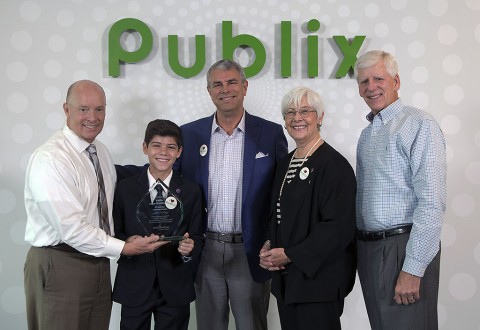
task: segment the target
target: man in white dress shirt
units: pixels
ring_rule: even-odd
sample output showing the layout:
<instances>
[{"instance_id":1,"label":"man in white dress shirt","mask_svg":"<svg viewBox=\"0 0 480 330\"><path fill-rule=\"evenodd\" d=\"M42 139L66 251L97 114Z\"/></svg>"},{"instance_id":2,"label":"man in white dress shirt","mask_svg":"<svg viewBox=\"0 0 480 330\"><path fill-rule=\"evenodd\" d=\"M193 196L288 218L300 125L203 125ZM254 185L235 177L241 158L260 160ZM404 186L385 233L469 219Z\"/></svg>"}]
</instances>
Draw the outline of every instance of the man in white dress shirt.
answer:
<instances>
[{"instance_id":1,"label":"man in white dress shirt","mask_svg":"<svg viewBox=\"0 0 480 330\"><path fill-rule=\"evenodd\" d=\"M133 236L124 241L114 238L113 225L111 213L116 177L114 165L107 149L96 137L102 130L105 118L106 98L102 87L92 81L82 80L70 85L63 108L66 115L66 127L56 133L32 154L26 173L25 192L25 204L27 215L25 240L32 245L27 256L24 271L24 278L28 329L82 329L108 329L112 304L109 260L124 255L133 255L152 252L164 243L158 241L158 236L145 237ZM98 180L94 165L87 150L93 143L100 166ZM106 205L100 202L100 196L106 200Z\"/></svg>"}]
</instances>

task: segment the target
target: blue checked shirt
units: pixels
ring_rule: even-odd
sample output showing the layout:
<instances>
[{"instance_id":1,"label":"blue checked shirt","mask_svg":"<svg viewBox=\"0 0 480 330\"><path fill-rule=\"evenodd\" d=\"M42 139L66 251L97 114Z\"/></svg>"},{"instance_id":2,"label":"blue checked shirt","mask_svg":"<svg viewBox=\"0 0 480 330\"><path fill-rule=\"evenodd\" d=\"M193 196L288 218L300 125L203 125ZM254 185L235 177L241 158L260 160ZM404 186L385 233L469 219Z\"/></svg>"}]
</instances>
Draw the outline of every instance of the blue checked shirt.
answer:
<instances>
[{"instance_id":1,"label":"blue checked shirt","mask_svg":"<svg viewBox=\"0 0 480 330\"><path fill-rule=\"evenodd\" d=\"M214 120L212 126L212 133L210 143L209 174L208 183L208 230L211 231L225 233L242 233L242 227L241 221L242 211L242 196L243 164L245 129L245 116L243 116L239 124L234 130L232 134L228 135Z\"/></svg>"},{"instance_id":2,"label":"blue checked shirt","mask_svg":"<svg viewBox=\"0 0 480 330\"><path fill-rule=\"evenodd\" d=\"M446 205L446 158L444 137L438 124L429 114L416 108L404 106L400 98L374 116L372 112L366 117L371 123L362 131L357 148L357 229L367 231L383 230L406 224L413 223L412 229L406 249L406 256L403 266L403 271L418 276L423 277L426 268L439 250L441 230Z\"/></svg>"}]
</instances>

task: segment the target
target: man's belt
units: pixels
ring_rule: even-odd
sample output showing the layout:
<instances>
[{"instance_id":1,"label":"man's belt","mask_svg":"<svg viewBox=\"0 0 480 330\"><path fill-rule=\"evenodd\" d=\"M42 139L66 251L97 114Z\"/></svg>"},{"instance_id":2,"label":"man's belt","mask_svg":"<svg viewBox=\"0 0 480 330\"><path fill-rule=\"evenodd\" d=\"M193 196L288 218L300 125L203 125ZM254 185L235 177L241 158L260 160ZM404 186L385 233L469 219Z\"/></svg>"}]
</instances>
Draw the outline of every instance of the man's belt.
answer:
<instances>
[{"instance_id":1,"label":"man's belt","mask_svg":"<svg viewBox=\"0 0 480 330\"><path fill-rule=\"evenodd\" d=\"M60 244L48 246L46 246L46 248L50 248L58 250L65 252L78 253L82 253L69 245L65 243L60 243Z\"/></svg>"},{"instance_id":2,"label":"man's belt","mask_svg":"<svg viewBox=\"0 0 480 330\"><path fill-rule=\"evenodd\" d=\"M109 259L105 257L97 257L81 252L69 245L65 243L61 243L56 245L45 246L42 248L53 249L58 250L59 251L72 253L72 256L79 257L81 257L85 259L89 259L93 261L98 262L102 260L109 261Z\"/></svg>"},{"instance_id":3,"label":"man's belt","mask_svg":"<svg viewBox=\"0 0 480 330\"><path fill-rule=\"evenodd\" d=\"M389 237L411 232L412 224L407 224L409 225L405 225L381 231L358 231L356 232L356 236L358 240L367 241L376 241L385 239Z\"/></svg>"},{"instance_id":4,"label":"man's belt","mask_svg":"<svg viewBox=\"0 0 480 330\"><path fill-rule=\"evenodd\" d=\"M227 233L212 232L208 231L207 233L206 231L206 238L209 239L216 240L220 242L227 243L242 243L243 241L242 235L240 232L239 234Z\"/></svg>"}]
</instances>

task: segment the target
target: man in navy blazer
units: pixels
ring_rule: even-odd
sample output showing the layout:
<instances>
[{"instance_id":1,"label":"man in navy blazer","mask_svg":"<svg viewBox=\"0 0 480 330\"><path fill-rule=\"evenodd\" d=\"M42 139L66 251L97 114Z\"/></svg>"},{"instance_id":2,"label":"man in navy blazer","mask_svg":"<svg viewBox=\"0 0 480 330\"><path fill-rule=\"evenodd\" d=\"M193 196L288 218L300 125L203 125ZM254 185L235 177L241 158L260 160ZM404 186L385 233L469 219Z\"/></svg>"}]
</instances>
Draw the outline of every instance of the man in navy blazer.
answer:
<instances>
[{"instance_id":1,"label":"man in navy blazer","mask_svg":"<svg viewBox=\"0 0 480 330\"><path fill-rule=\"evenodd\" d=\"M266 317L270 293L270 274L259 266L259 252L265 242L265 232L268 226L268 211L276 161L287 154L287 141L280 125L249 114L243 108L243 101L247 91L248 84L242 67L234 61L222 60L212 65L207 74L207 89L216 108L215 114L181 126L184 142L184 151L175 164L183 176L201 185L207 208L207 218L206 239L201 261L195 282L197 326L199 330L227 330L230 307L234 316L237 330L267 329Z\"/></svg>"},{"instance_id":2,"label":"man in navy blazer","mask_svg":"<svg viewBox=\"0 0 480 330\"><path fill-rule=\"evenodd\" d=\"M164 200L160 198L158 203L165 203L165 207L172 210L173 214L180 214L180 199L183 207L183 221L175 234L186 238L179 242L167 242L153 253L130 257L120 257L113 292L113 300L122 304L121 317L121 329L139 329L150 330L152 314L155 319L155 329L188 329L190 303L195 299L194 280L199 264L200 257L204 242L204 210L200 188L197 184L182 177L171 168L182 151L182 141L180 128L170 121L157 119L148 124L143 149L149 160L149 166L142 169L140 173L129 177L119 182L115 194L113 213L116 237L123 240L148 235L152 229L151 224L146 222L141 225L137 218L137 206L144 196L148 205L153 198L155 204L157 194L164 194ZM156 190L157 179L161 179L169 188Z\"/></svg>"}]
</instances>

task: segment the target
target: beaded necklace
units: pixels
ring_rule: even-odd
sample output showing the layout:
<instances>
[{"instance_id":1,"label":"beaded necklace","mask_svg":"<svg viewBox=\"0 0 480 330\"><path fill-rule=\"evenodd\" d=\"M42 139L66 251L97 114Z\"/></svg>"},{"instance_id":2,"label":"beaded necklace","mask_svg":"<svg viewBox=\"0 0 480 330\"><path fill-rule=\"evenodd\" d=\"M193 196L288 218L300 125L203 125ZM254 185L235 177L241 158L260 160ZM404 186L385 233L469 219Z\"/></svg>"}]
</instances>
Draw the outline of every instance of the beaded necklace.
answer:
<instances>
[{"instance_id":1,"label":"beaded necklace","mask_svg":"<svg viewBox=\"0 0 480 330\"><path fill-rule=\"evenodd\" d=\"M295 158L295 155L298 149L293 153L291 160L290 158L290 161L287 170L283 179L283 181L280 189L279 198L278 197L279 201L282 194L285 182L289 171L288 169L291 167L293 159ZM319 138L310 148L307 153L298 167L299 168L301 168L307 159L310 153L313 149L322 139L320 136Z\"/></svg>"}]
</instances>

